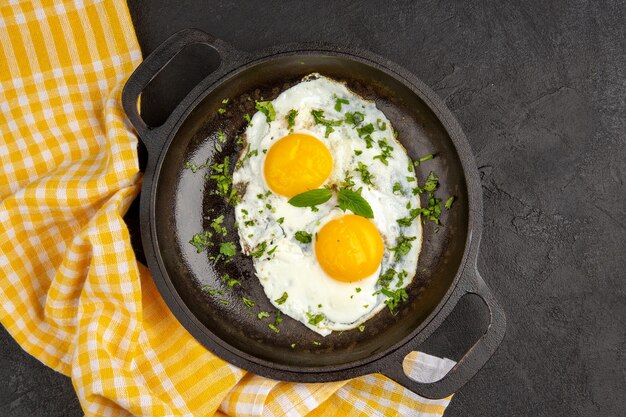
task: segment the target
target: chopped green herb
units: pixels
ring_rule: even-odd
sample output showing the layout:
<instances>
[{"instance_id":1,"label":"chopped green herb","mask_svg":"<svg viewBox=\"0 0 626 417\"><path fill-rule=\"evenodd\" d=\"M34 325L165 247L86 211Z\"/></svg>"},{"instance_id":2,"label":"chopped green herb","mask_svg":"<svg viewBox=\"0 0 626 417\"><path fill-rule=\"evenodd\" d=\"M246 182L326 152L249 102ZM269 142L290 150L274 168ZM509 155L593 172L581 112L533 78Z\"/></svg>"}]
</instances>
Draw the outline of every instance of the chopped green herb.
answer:
<instances>
[{"instance_id":1,"label":"chopped green herb","mask_svg":"<svg viewBox=\"0 0 626 417\"><path fill-rule=\"evenodd\" d=\"M356 171L360 173L363 183L369 185L374 186L373 182L372 181L375 177L369 171L366 165L359 161L358 164Z\"/></svg>"},{"instance_id":2,"label":"chopped green herb","mask_svg":"<svg viewBox=\"0 0 626 417\"><path fill-rule=\"evenodd\" d=\"M308 323L315 326L325 319L325 316L322 314L317 314L313 315L307 312L306 314L308 318L309 318Z\"/></svg>"},{"instance_id":3,"label":"chopped green herb","mask_svg":"<svg viewBox=\"0 0 626 417\"><path fill-rule=\"evenodd\" d=\"M245 226L252 226L256 224L254 223L256 223L254 219L246 221L244 223Z\"/></svg>"},{"instance_id":4,"label":"chopped green herb","mask_svg":"<svg viewBox=\"0 0 626 417\"><path fill-rule=\"evenodd\" d=\"M277 246L274 246L272 249L267 252L267 256L271 256L275 251L277 248Z\"/></svg>"},{"instance_id":5,"label":"chopped green herb","mask_svg":"<svg viewBox=\"0 0 626 417\"><path fill-rule=\"evenodd\" d=\"M236 144L238 145L242 145L244 141L243 140L243 136L239 135L236 138Z\"/></svg>"},{"instance_id":6,"label":"chopped green herb","mask_svg":"<svg viewBox=\"0 0 626 417\"><path fill-rule=\"evenodd\" d=\"M263 255L267 247L267 242L263 241L258 245L257 246L255 251L250 254L252 257L259 258Z\"/></svg>"},{"instance_id":7,"label":"chopped green herb","mask_svg":"<svg viewBox=\"0 0 626 417\"><path fill-rule=\"evenodd\" d=\"M351 124L355 126L359 126L364 120L365 115L363 113L356 111L358 112L350 113L346 113L345 115L345 119L344 119L347 124Z\"/></svg>"},{"instance_id":8,"label":"chopped green herb","mask_svg":"<svg viewBox=\"0 0 626 417\"><path fill-rule=\"evenodd\" d=\"M360 325L358 328L358 329L360 332L364 332L365 328L365 327L364 325Z\"/></svg>"},{"instance_id":9,"label":"chopped green herb","mask_svg":"<svg viewBox=\"0 0 626 417\"><path fill-rule=\"evenodd\" d=\"M342 187L344 188L351 189L353 188L355 184L353 180L351 175L350 175L349 171L346 171L345 174L346 175L344 180L342 183Z\"/></svg>"},{"instance_id":10,"label":"chopped green herb","mask_svg":"<svg viewBox=\"0 0 626 417\"><path fill-rule=\"evenodd\" d=\"M371 135L368 135L363 138L365 140L366 144L366 148L369 149L373 147L373 143L374 141L371 137Z\"/></svg>"},{"instance_id":11,"label":"chopped green herb","mask_svg":"<svg viewBox=\"0 0 626 417\"><path fill-rule=\"evenodd\" d=\"M322 304L318 304L318 308L322 308Z\"/></svg>"},{"instance_id":12,"label":"chopped green herb","mask_svg":"<svg viewBox=\"0 0 626 417\"><path fill-rule=\"evenodd\" d=\"M406 177L407 182L414 182L416 181L415 177L409 176Z\"/></svg>"},{"instance_id":13,"label":"chopped green herb","mask_svg":"<svg viewBox=\"0 0 626 417\"><path fill-rule=\"evenodd\" d=\"M259 102L257 101L255 105L255 108L266 116L266 120L268 124L274 120L276 116L275 111L273 105L270 101L263 101Z\"/></svg>"},{"instance_id":14,"label":"chopped green herb","mask_svg":"<svg viewBox=\"0 0 626 417\"><path fill-rule=\"evenodd\" d=\"M413 173L415 170L414 163L409 157L408 166L408 172Z\"/></svg>"},{"instance_id":15,"label":"chopped green herb","mask_svg":"<svg viewBox=\"0 0 626 417\"><path fill-rule=\"evenodd\" d=\"M390 249L390 251L395 252L395 259L398 260L403 256L408 254L412 246L412 242L418 238L414 236L408 236L400 235L396 241L396 246Z\"/></svg>"},{"instance_id":16,"label":"chopped green herb","mask_svg":"<svg viewBox=\"0 0 626 417\"><path fill-rule=\"evenodd\" d=\"M211 226L218 234L222 233L222 236L226 236L228 230L224 227L220 225L224 222L224 215L220 215L220 216L216 218L212 221Z\"/></svg>"},{"instance_id":17,"label":"chopped green herb","mask_svg":"<svg viewBox=\"0 0 626 417\"><path fill-rule=\"evenodd\" d=\"M220 143L225 144L227 141L227 137L225 133L221 130L218 130L217 134L217 138L219 142Z\"/></svg>"},{"instance_id":18,"label":"chopped green herb","mask_svg":"<svg viewBox=\"0 0 626 417\"><path fill-rule=\"evenodd\" d=\"M429 160L433 159L435 155L431 154L429 154L427 155L422 157L415 161L414 162L415 167L419 166L420 164Z\"/></svg>"},{"instance_id":19,"label":"chopped green herb","mask_svg":"<svg viewBox=\"0 0 626 417\"><path fill-rule=\"evenodd\" d=\"M362 137L366 135L369 135L374 132L374 128L373 124L369 123L368 125L363 126L356 129L359 136Z\"/></svg>"},{"instance_id":20,"label":"chopped green herb","mask_svg":"<svg viewBox=\"0 0 626 417\"><path fill-rule=\"evenodd\" d=\"M217 185L215 193L226 198L230 205L236 205L240 199L236 189L232 188L232 179L229 174L229 158L227 155L221 163L214 163L211 167L212 174L209 179L215 180Z\"/></svg>"},{"instance_id":21,"label":"chopped green herb","mask_svg":"<svg viewBox=\"0 0 626 417\"><path fill-rule=\"evenodd\" d=\"M309 233L305 231L297 231L295 234L295 239L304 244L307 244L312 242L312 235Z\"/></svg>"},{"instance_id":22,"label":"chopped green herb","mask_svg":"<svg viewBox=\"0 0 626 417\"><path fill-rule=\"evenodd\" d=\"M242 297L242 300L247 307L252 308L255 306L255 302L252 300L246 297Z\"/></svg>"},{"instance_id":23,"label":"chopped green herb","mask_svg":"<svg viewBox=\"0 0 626 417\"><path fill-rule=\"evenodd\" d=\"M404 270L400 272L397 274L398 280L396 284L396 287L401 287L403 284L405 278L408 277L408 272Z\"/></svg>"},{"instance_id":24,"label":"chopped green herb","mask_svg":"<svg viewBox=\"0 0 626 417\"><path fill-rule=\"evenodd\" d=\"M276 333L279 333L280 330L273 324L271 323L267 325L269 326L268 327L273 331Z\"/></svg>"},{"instance_id":25,"label":"chopped green herb","mask_svg":"<svg viewBox=\"0 0 626 417\"><path fill-rule=\"evenodd\" d=\"M208 166L210 162L208 161L201 165L197 165L193 163L191 163L187 161L186 163L185 161L185 169L189 169L193 172L191 173L195 173L199 170Z\"/></svg>"},{"instance_id":26,"label":"chopped green herb","mask_svg":"<svg viewBox=\"0 0 626 417\"><path fill-rule=\"evenodd\" d=\"M377 284L384 288L387 288L393 279L397 272L393 269L391 268L387 270L382 274L381 274L377 282Z\"/></svg>"},{"instance_id":27,"label":"chopped green herb","mask_svg":"<svg viewBox=\"0 0 626 417\"><path fill-rule=\"evenodd\" d=\"M400 303L405 302L408 298L408 294L404 288L401 288L393 291L386 289L381 290L382 294L388 297L385 303L388 307L391 313L395 315L395 310Z\"/></svg>"},{"instance_id":28,"label":"chopped green herb","mask_svg":"<svg viewBox=\"0 0 626 417\"><path fill-rule=\"evenodd\" d=\"M447 210L451 210L450 209L455 199L455 196L450 196L446 201L444 205L444 206Z\"/></svg>"},{"instance_id":29,"label":"chopped green herb","mask_svg":"<svg viewBox=\"0 0 626 417\"><path fill-rule=\"evenodd\" d=\"M225 255L223 256L231 257L235 255L236 251L235 244L231 242L224 242L220 244L220 254Z\"/></svg>"},{"instance_id":30,"label":"chopped green herb","mask_svg":"<svg viewBox=\"0 0 626 417\"><path fill-rule=\"evenodd\" d=\"M281 312L279 309L276 313L276 317L274 323L277 327L282 321Z\"/></svg>"},{"instance_id":31,"label":"chopped green herb","mask_svg":"<svg viewBox=\"0 0 626 417\"><path fill-rule=\"evenodd\" d=\"M246 113L244 116L244 120L248 123L249 126L253 126L251 124L251 119L250 115Z\"/></svg>"},{"instance_id":32,"label":"chopped green herb","mask_svg":"<svg viewBox=\"0 0 626 417\"><path fill-rule=\"evenodd\" d=\"M235 286L236 285L240 285L240 281L236 279L232 278L227 281L227 285L231 288Z\"/></svg>"},{"instance_id":33,"label":"chopped green herb","mask_svg":"<svg viewBox=\"0 0 626 417\"><path fill-rule=\"evenodd\" d=\"M291 109L288 113L285 118L287 119L288 123L288 129L292 130L291 129L295 126L295 118L297 117L298 113L298 111L294 109Z\"/></svg>"},{"instance_id":34,"label":"chopped green herb","mask_svg":"<svg viewBox=\"0 0 626 417\"><path fill-rule=\"evenodd\" d=\"M312 345L319 346L321 345L321 343L317 341L313 341L312 343L314 344Z\"/></svg>"},{"instance_id":35,"label":"chopped green herb","mask_svg":"<svg viewBox=\"0 0 626 417\"><path fill-rule=\"evenodd\" d=\"M272 208L271 204L267 203L266 204L265 206L266 208L271 210Z\"/></svg>"},{"instance_id":36,"label":"chopped green herb","mask_svg":"<svg viewBox=\"0 0 626 417\"><path fill-rule=\"evenodd\" d=\"M358 293L361 292L361 288L357 287L356 289L355 287L355 291Z\"/></svg>"},{"instance_id":37,"label":"chopped green herb","mask_svg":"<svg viewBox=\"0 0 626 417\"><path fill-rule=\"evenodd\" d=\"M362 306L365 308L366 310L369 306L369 304L366 304Z\"/></svg>"},{"instance_id":38,"label":"chopped green herb","mask_svg":"<svg viewBox=\"0 0 626 417\"><path fill-rule=\"evenodd\" d=\"M304 192L293 197L287 202L296 207L310 207L325 203L332 197L332 191L326 188L322 188Z\"/></svg>"},{"instance_id":39,"label":"chopped green herb","mask_svg":"<svg viewBox=\"0 0 626 417\"><path fill-rule=\"evenodd\" d=\"M357 156L360 156L362 154L362 150L354 150L354 154Z\"/></svg>"},{"instance_id":40,"label":"chopped green herb","mask_svg":"<svg viewBox=\"0 0 626 417\"><path fill-rule=\"evenodd\" d=\"M229 301L224 299L220 299L218 300L221 304L226 305L230 304L229 303Z\"/></svg>"},{"instance_id":41,"label":"chopped green herb","mask_svg":"<svg viewBox=\"0 0 626 417\"><path fill-rule=\"evenodd\" d=\"M402 188L400 183L399 182L395 182L392 189L393 194L398 195L404 195L403 191L402 193Z\"/></svg>"},{"instance_id":42,"label":"chopped green herb","mask_svg":"<svg viewBox=\"0 0 626 417\"><path fill-rule=\"evenodd\" d=\"M277 219L277 223L279 224L283 224L284 220L284 217L280 217L282 218Z\"/></svg>"},{"instance_id":43,"label":"chopped green herb","mask_svg":"<svg viewBox=\"0 0 626 417\"><path fill-rule=\"evenodd\" d=\"M246 152L242 158L240 158L236 165L237 169L243 166L244 162L254 156L258 156L258 151L257 149L251 150L250 148L250 144L248 144Z\"/></svg>"},{"instance_id":44,"label":"chopped green herb","mask_svg":"<svg viewBox=\"0 0 626 417\"><path fill-rule=\"evenodd\" d=\"M211 287L207 285L202 287L202 290L206 292L208 295L212 296L219 295L223 295L223 291L211 288Z\"/></svg>"},{"instance_id":45,"label":"chopped green herb","mask_svg":"<svg viewBox=\"0 0 626 417\"><path fill-rule=\"evenodd\" d=\"M355 214L367 218L373 218L374 216L372 209L368 202L357 192L347 189L341 189L338 194L338 207L344 211L349 210Z\"/></svg>"},{"instance_id":46,"label":"chopped green herb","mask_svg":"<svg viewBox=\"0 0 626 417\"><path fill-rule=\"evenodd\" d=\"M225 98L222 100L222 104L227 104L229 102L229 98Z\"/></svg>"},{"instance_id":47,"label":"chopped green herb","mask_svg":"<svg viewBox=\"0 0 626 417\"><path fill-rule=\"evenodd\" d=\"M285 303L288 298L288 293L286 292L284 292L281 297L275 300L274 301L279 305L283 305L281 304Z\"/></svg>"},{"instance_id":48,"label":"chopped green herb","mask_svg":"<svg viewBox=\"0 0 626 417\"><path fill-rule=\"evenodd\" d=\"M218 114L220 114L220 115L225 113L226 111L226 109L220 107L219 109L218 107Z\"/></svg>"},{"instance_id":49,"label":"chopped green herb","mask_svg":"<svg viewBox=\"0 0 626 417\"><path fill-rule=\"evenodd\" d=\"M291 349L293 349L297 346L295 345L297 344L293 343L290 345Z\"/></svg>"},{"instance_id":50,"label":"chopped green herb","mask_svg":"<svg viewBox=\"0 0 626 417\"><path fill-rule=\"evenodd\" d=\"M384 165L388 165L388 163L387 159L392 157L391 152L392 154L393 149L386 141L385 139L377 141L382 153L380 155L374 156L374 159L379 159Z\"/></svg>"},{"instance_id":51,"label":"chopped green herb","mask_svg":"<svg viewBox=\"0 0 626 417\"><path fill-rule=\"evenodd\" d=\"M312 110L311 113L314 119L315 124L320 124L326 127L325 133L325 137L328 137L330 133L334 132L333 126L338 126L342 124L344 120L329 120L324 117L324 111L320 109L316 110Z\"/></svg>"},{"instance_id":52,"label":"chopped green herb","mask_svg":"<svg viewBox=\"0 0 626 417\"><path fill-rule=\"evenodd\" d=\"M349 104L349 102L348 100L337 97L336 96L335 105L334 107L337 112L341 111L342 104Z\"/></svg>"},{"instance_id":53,"label":"chopped green herb","mask_svg":"<svg viewBox=\"0 0 626 417\"><path fill-rule=\"evenodd\" d=\"M194 234L192 238L189 243L195 247L198 254L204 250L208 247L214 245L210 240L212 237L212 233L209 231L204 231L206 232Z\"/></svg>"},{"instance_id":54,"label":"chopped green herb","mask_svg":"<svg viewBox=\"0 0 626 417\"><path fill-rule=\"evenodd\" d=\"M265 311L262 311L257 314L258 319L262 319L265 318L270 317L270 315L269 313Z\"/></svg>"},{"instance_id":55,"label":"chopped green herb","mask_svg":"<svg viewBox=\"0 0 626 417\"><path fill-rule=\"evenodd\" d=\"M386 122L383 122L381 119L377 119L376 125L377 125L378 130L383 131L387 130L386 129Z\"/></svg>"}]
</instances>

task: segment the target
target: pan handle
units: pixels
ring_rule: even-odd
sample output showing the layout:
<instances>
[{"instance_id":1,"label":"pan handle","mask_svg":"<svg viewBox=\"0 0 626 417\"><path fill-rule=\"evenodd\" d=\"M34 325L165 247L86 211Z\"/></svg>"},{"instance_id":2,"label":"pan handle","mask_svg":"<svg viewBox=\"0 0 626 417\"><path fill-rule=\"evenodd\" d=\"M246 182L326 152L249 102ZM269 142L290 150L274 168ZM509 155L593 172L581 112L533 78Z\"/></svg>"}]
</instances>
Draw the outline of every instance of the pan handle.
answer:
<instances>
[{"instance_id":1,"label":"pan handle","mask_svg":"<svg viewBox=\"0 0 626 417\"><path fill-rule=\"evenodd\" d=\"M184 29L172 35L145 58L143 62L136 68L127 81L122 92L122 106L128 118L136 130L148 150L149 154L159 152L163 144L156 140L159 136L157 132L169 123L176 110L172 112L164 124L158 127L149 127L139 114L138 100L142 92L146 87L167 65L172 59L186 47L195 44L204 44L215 50L220 57L219 69L225 61L232 61L233 55L241 53L223 41L198 29Z\"/></svg>"},{"instance_id":2,"label":"pan handle","mask_svg":"<svg viewBox=\"0 0 626 417\"><path fill-rule=\"evenodd\" d=\"M412 350L416 350L417 346L409 344L392 355L389 361L385 361L385 369L381 370L381 373L415 393L423 397L433 399L444 398L456 392L478 372L496 351L505 334L506 320L504 312L497 302L493 294L481 277L475 265L474 266L469 269L469 276L464 277L463 288L448 302L452 303L451 311L462 297L468 294L474 294L480 297L489 309L490 319L490 324L482 336L444 377L438 381L427 383L418 382L411 379L405 374L402 365L405 356Z\"/></svg>"}]
</instances>

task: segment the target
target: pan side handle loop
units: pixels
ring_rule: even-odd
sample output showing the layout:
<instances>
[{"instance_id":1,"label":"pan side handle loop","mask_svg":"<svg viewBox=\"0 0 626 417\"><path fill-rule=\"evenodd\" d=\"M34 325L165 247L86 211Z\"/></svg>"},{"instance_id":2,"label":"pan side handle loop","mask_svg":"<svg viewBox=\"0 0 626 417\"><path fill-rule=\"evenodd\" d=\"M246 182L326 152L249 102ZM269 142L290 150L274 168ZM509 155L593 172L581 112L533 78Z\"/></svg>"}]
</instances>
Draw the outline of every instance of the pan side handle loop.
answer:
<instances>
[{"instance_id":1,"label":"pan side handle loop","mask_svg":"<svg viewBox=\"0 0 626 417\"><path fill-rule=\"evenodd\" d=\"M418 382L408 377L403 370L402 361L407 353L407 349L400 349L397 354L390 355L389 360L385 361L385 368L379 372L415 393L423 397L433 399L445 398L454 393L473 377L484 365L496 351L504 337L506 325L506 320L504 312L474 266L465 286L454 299L449 300L455 305L463 297L468 294L474 294L480 297L489 309L490 323L485 332L481 337L446 375L438 381L427 383ZM417 346L410 346L409 351L417 349Z\"/></svg>"},{"instance_id":2,"label":"pan side handle loop","mask_svg":"<svg viewBox=\"0 0 626 417\"><path fill-rule=\"evenodd\" d=\"M219 69L225 61L238 52L223 41L198 29L184 29L171 36L146 57L142 63L136 68L127 81L122 92L122 106L128 118L138 133L140 138L148 150L148 154L160 152L163 143L159 143L159 139L164 140L157 132L169 124L170 120L175 112L171 114L163 125L155 128L148 126L142 118L139 112L139 98L142 92L148 85L168 64L175 56L188 46L196 44L204 44L215 50L220 58Z\"/></svg>"}]
</instances>

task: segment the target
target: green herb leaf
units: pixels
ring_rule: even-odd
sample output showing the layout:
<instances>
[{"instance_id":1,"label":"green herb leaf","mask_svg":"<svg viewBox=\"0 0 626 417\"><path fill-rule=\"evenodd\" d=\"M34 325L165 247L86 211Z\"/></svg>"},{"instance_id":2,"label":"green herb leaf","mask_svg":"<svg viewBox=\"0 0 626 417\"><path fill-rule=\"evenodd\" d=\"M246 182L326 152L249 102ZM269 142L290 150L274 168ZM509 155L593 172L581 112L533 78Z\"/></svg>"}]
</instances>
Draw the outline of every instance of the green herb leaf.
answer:
<instances>
[{"instance_id":1,"label":"green herb leaf","mask_svg":"<svg viewBox=\"0 0 626 417\"><path fill-rule=\"evenodd\" d=\"M219 142L220 143L224 144L227 142L227 138L225 133L221 130L218 130L217 134L217 138Z\"/></svg>"},{"instance_id":2,"label":"green herb leaf","mask_svg":"<svg viewBox=\"0 0 626 417\"><path fill-rule=\"evenodd\" d=\"M362 154L362 150L354 150L354 154L357 156L360 156Z\"/></svg>"},{"instance_id":3,"label":"green herb leaf","mask_svg":"<svg viewBox=\"0 0 626 417\"><path fill-rule=\"evenodd\" d=\"M357 287L356 289L355 287L355 291L358 293L361 292L361 288Z\"/></svg>"},{"instance_id":4,"label":"green herb leaf","mask_svg":"<svg viewBox=\"0 0 626 417\"><path fill-rule=\"evenodd\" d=\"M450 209L455 199L455 196L450 196L446 201L444 205L444 206L447 210L451 210Z\"/></svg>"},{"instance_id":5,"label":"green herb leaf","mask_svg":"<svg viewBox=\"0 0 626 417\"><path fill-rule=\"evenodd\" d=\"M369 171L366 165L359 161L358 164L356 171L360 173L361 179L363 183L369 185L374 186L373 182L372 181L375 177Z\"/></svg>"},{"instance_id":6,"label":"green herb leaf","mask_svg":"<svg viewBox=\"0 0 626 417\"><path fill-rule=\"evenodd\" d=\"M227 232L227 229L220 225L223 223L224 219L224 215L220 215L212 221L211 225L214 230L218 233L222 233L222 236L226 236Z\"/></svg>"},{"instance_id":7,"label":"green herb leaf","mask_svg":"<svg viewBox=\"0 0 626 417\"><path fill-rule=\"evenodd\" d=\"M393 291L386 289L382 289L381 293L388 297L385 303L388 307L391 313L395 315L395 310L399 304L408 300L408 294L404 288L400 288L400 289Z\"/></svg>"},{"instance_id":8,"label":"green herb leaf","mask_svg":"<svg viewBox=\"0 0 626 417\"><path fill-rule=\"evenodd\" d=\"M263 311L259 312L257 316L259 320L265 318L270 317L270 314L268 312Z\"/></svg>"},{"instance_id":9,"label":"green herb leaf","mask_svg":"<svg viewBox=\"0 0 626 417\"><path fill-rule=\"evenodd\" d=\"M260 258L264 253L267 247L267 242L263 241L258 245L257 246L255 251L250 254L250 256L257 258Z\"/></svg>"},{"instance_id":10,"label":"green herb leaf","mask_svg":"<svg viewBox=\"0 0 626 417\"><path fill-rule=\"evenodd\" d=\"M287 119L288 123L288 129L292 130L291 129L295 126L295 118L297 117L298 113L298 111L294 109L291 109L288 113L285 118Z\"/></svg>"},{"instance_id":11,"label":"green herb leaf","mask_svg":"<svg viewBox=\"0 0 626 417\"><path fill-rule=\"evenodd\" d=\"M240 285L240 281L236 279L233 278L228 280L227 285L231 288L235 286L236 285Z\"/></svg>"},{"instance_id":12,"label":"green herb leaf","mask_svg":"<svg viewBox=\"0 0 626 417\"><path fill-rule=\"evenodd\" d=\"M403 256L408 254L412 246L412 242L418 238L414 236L408 236L400 235L396 241L396 246L389 249L390 251L395 252L395 260L399 260Z\"/></svg>"},{"instance_id":13,"label":"green herb leaf","mask_svg":"<svg viewBox=\"0 0 626 417\"><path fill-rule=\"evenodd\" d=\"M275 115L275 110L272 103L269 101L263 101L259 102L257 101L255 105L255 108L266 116L266 120L268 124L274 120L275 120L276 114Z\"/></svg>"},{"instance_id":14,"label":"green herb leaf","mask_svg":"<svg viewBox=\"0 0 626 417\"><path fill-rule=\"evenodd\" d=\"M338 198L339 208L344 211L349 210L355 214L367 218L374 218L373 210L367 201L358 193L354 191L346 189L341 189L338 194Z\"/></svg>"},{"instance_id":15,"label":"green herb leaf","mask_svg":"<svg viewBox=\"0 0 626 417\"><path fill-rule=\"evenodd\" d=\"M415 161L414 162L415 167L419 166L420 164L429 160L433 159L435 155L431 154L429 154L422 157Z\"/></svg>"},{"instance_id":16,"label":"green herb leaf","mask_svg":"<svg viewBox=\"0 0 626 417\"><path fill-rule=\"evenodd\" d=\"M395 270L390 268L380 275L378 280L377 283L379 285L383 288L387 288L393 279L396 274Z\"/></svg>"},{"instance_id":17,"label":"green herb leaf","mask_svg":"<svg viewBox=\"0 0 626 417\"><path fill-rule=\"evenodd\" d=\"M270 256L276 251L277 247L278 246L275 246L267 252L267 255Z\"/></svg>"},{"instance_id":18,"label":"green herb leaf","mask_svg":"<svg viewBox=\"0 0 626 417\"><path fill-rule=\"evenodd\" d=\"M336 96L335 105L334 107L337 112L341 111L342 105L343 104L349 104L349 102L348 100L337 97Z\"/></svg>"},{"instance_id":19,"label":"green herb leaf","mask_svg":"<svg viewBox=\"0 0 626 417\"><path fill-rule=\"evenodd\" d=\"M355 126L359 126L364 120L365 115L363 113L356 111L358 112L350 113L346 113L345 115L345 119L344 119L346 123L351 124Z\"/></svg>"},{"instance_id":20,"label":"green herb leaf","mask_svg":"<svg viewBox=\"0 0 626 417\"><path fill-rule=\"evenodd\" d=\"M380 155L374 156L374 159L379 159L384 165L388 165L388 163L387 159L392 157L391 152L392 154L393 149L386 141L385 139L377 141L382 153Z\"/></svg>"},{"instance_id":21,"label":"green herb leaf","mask_svg":"<svg viewBox=\"0 0 626 417\"><path fill-rule=\"evenodd\" d=\"M211 296L219 295L223 295L223 291L211 288L210 286L206 285L202 287L202 290Z\"/></svg>"},{"instance_id":22,"label":"green herb leaf","mask_svg":"<svg viewBox=\"0 0 626 417\"><path fill-rule=\"evenodd\" d=\"M356 129L359 136L361 137L367 135L368 135L374 132L374 127L372 123L368 123L370 124L363 126Z\"/></svg>"},{"instance_id":23,"label":"green herb leaf","mask_svg":"<svg viewBox=\"0 0 626 417\"><path fill-rule=\"evenodd\" d=\"M276 333L279 333L280 330L273 324L271 323L267 325L269 326L268 327L273 331Z\"/></svg>"},{"instance_id":24,"label":"green herb leaf","mask_svg":"<svg viewBox=\"0 0 626 417\"><path fill-rule=\"evenodd\" d=\"M277 223L279 224L283 224L284 220L284 217L280 217L282 218L277 219Z\"/></svg>"},{"instance_id":25,"label":"green herb leaf","mask_svg":"<svg viewBox=\"0 0 626 417\"><path fill-rule=\"evenodd\" d=\"M433 192L438 188L439 184L438 178L436 174L435 173L431 171L428 176L424 186L422 189L427 192Z\"/></svg>"},{"instance_id":26,"label":"green herb leaf","mask_svg":"<svg viewBox=\"0 0 626 417\"><path fill-rule=\"evenodd\" d=\"M291 349L293 349L297 346L295 345L297 344L293 343L290 345Z\"/></svg>"},{"instance_id":27,"label":"green herb leaf","mask_svg":"<svg viewBox=\"0 0 626 417\"><path fill-rule=\"evenodd\" d=\"M236 252L236 248L234 243L230 242L224 242L220 244L220 254L224 255L225 256L230 257L234 256Z\"/></svg>"},{"instance_id":28,"label":"green herb leaf","mask_svg":"<svg viewBox=\"0 0 626 417\"><path fill-rule=\"evenodd\" d=\"M322 188L304 192L293 197L287 202L296 207L310 207L325 203L332 197L332 191L326 188Z\"/></svg>"},{"instance_id":29,"label":"green herb leaf","mask_svg":"<svg viewBox=\"0 0 626 417\"><path fill-rule=\"evenodd\" d=\"M387 130L386 129L386 122L383 122L381 119L377 119L376 125L377 125L378 130L383 131Z\"/></svg>"},{"instance_id":30,"label":"green herb leaf","mask_svg":"<svg viewBox=\"0 0 626 417\"><path fill-rule=\"evenodd\" d=\"M326 119L324 115L324 111L320 109L316 109L318 110L312 110L311 113L314 119L315 124L320 124L328 127L333 126L340 126L343 122L343 120L334 120Z\"/></svg>"},{"instance_id":31,"label":"green herb leaf","mask_svg":"<svg viewBox=\"0 0 626 417\"><path fill-rule=\"evenodd\" d=\"M281 305L285 303L288 298L288 293L286 292L284 292L281 297L275 300L274 301L279 305Z\"/></svg>"},{"instance_id":32,"label":"green herb leaf","mask_svg":"<svg viewBox=\"0 0 626 417\"><path fill-rule=\"evenodd\" d=\"M252 300L246 297L242 297L242 300L247 307L252 308L255 306L255 302Z\"/></svg>"},{"instance_id":33,"label":"green herb leaf","mask_svg":"<svg viewBox=\"0 0 626 417\"><path fill-rule=\"evenodd\" d=\"M319 346L321 345L321 343L317 341L313 341L312 343L314 344L312 345Z\"/></svg>"},{"instance_id":34,"label":"green herb leaf","mask_svg":"<svg viewBox=\"0 0 626 417\"><path fill-rule=\"evenodd\" d=\"M398 280L396 283L396 287L400 287L403 285L404 279L408 277L408 272L404 270L400 272L399 272L397 276Z\"/></svg>"},{"instance_id":35,"label":"green herb leaf","mask_svg":"<svg viewBox=\"0 0 626 417\"><path fill-rule=\"evenodd\" d=\"M369 149L373 147L373 143L374 141L371 136L372 135L368 135L363 138L365 140L366 144L366 148Z\"/></svg>"},{"instance_id":36,"label":"green herb leaf","mask_svg":"<svg viewBox=\"0 0 626 417\"><path fill-rule=\"evenodd\" d=\"M312 235L309 233L305 231L297 231L295 234L295 239L304 244L307 244L312 242Z\"/></svg>"},{"instance_id":37,"label":"green herb leaf","mask_svg":"<svg viewBox=\"0 0 626 417\"><path fill-rule=\"evenodd\" d=\"M313 315L307 312L306 314L308 318L309 318L308 323L315 326L324 320L325 316L322 314L317 314Z\"/></svg>"},{"instance_id":38,"label":"green herb leaf","mask_svg":"<svg viewBox=\"0 0 626 417\"><path fill-rule=\"evenodd\" d=\"M392 193L395 195L399 195L401 194L403 195L401 184L399 182L395 182L392 189Z\"/></svg>"},{"instance_id":39,"label":"green herb leaf","mask_svg":"<svg viewBox=\"0 0 626 417\"><path fill-rule=\"evenodd\" d=\"M189 243L195 247L198 253L200 253L208 247L214 245L210 240L212 237L212 233L209 231L204 231L206 232L194 234L192 238Z\"/></svg>"},{"instance_id":40,"label":"green herb leaf","mask_svg":"<svg viewBox=\"0 0 626 417\"><path fill-rule=\"evenodd\" d=\"M364 325L360 325L358 328L358 329L360 332L364 332L365 328L365 327Z\"/></svg>"}]
</instances>

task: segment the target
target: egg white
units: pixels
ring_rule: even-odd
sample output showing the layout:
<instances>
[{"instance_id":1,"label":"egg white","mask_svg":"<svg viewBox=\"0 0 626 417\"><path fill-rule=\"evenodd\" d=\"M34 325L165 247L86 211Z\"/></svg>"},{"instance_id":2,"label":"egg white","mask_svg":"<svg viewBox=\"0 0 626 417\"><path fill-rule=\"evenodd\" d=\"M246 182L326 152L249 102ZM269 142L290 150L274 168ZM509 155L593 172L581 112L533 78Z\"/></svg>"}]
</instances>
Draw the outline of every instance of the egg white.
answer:
<instances>
[{"instance_id":1,"label":"egg white","mask_svg":"<svg viewBox=\"0 0 626 417\"><path fill-rule=\"evenodd\" d=\"M409 227L398 226L397 219L408 216L409 208L419 208L419 196L413 195L411 189L416 186L415 173L409 169L410 161L405 150L395 137L391 123L373 102L365 100L352 92L343 84L315 74L283 92L272 102L276 115L275 120L267 123L265 114L257 111L245 132L246 149L258 151L256 155L247 157L245 150L233 175L234 186L245 191L235 211L241 246L245 254L250 254L264 241L267 245L266 254L253 260L257 275L267 296L278 309L325 337L334 330L346 330L356 328L385 307L386 296L377 292L380 288L378 281L380 274L391 268L409 273L401 284L394 279L390 288L404 288L413 280L421 247L422 233L420 222L415 220ZM358 282L346 283L334 280L325 273L317 262L314 251L314 242L303 244L293 237L297 231L303 230L314 235L327 222L346 213L337 208L336 197L317 207L318 211L288 205L288 198L272 193L264 178L263 169L265 154L276 141L290 133L285 115L292 109L299 111L292 132L309 134L317 138L327 146L333 158L333 169L326 184L335 184L343 182L349 172L355 184L354 189L362 188L361 194L371 206L374 213L373 221L382 236L385 248L382 262L376 273ZM365 116L361 126L369 124L380 127L385 126L384 130L377 128L370 134L374 145L369 149L351 124L343 123L325 138L326 127L315 123L310 111L324 109L324 117L333 120L344 119L346 112L362 112ZM401 235L416 237L408 254L397 259L391 250ZM387 165L374 157L382 153L377 141L385 139L393 149ZM359 161L366 165L370 173L374 175L373 186L365 184L356 170ZM309 316L323 313L325 319L316 325L309 324ZM348 100L350 104L343 104L340 111L335 110L336 97ZM276 302L286 291L288 298L282 305ZM401 189L393 193L393 183L399 183Z\"/></svg>"}]
</instances>

